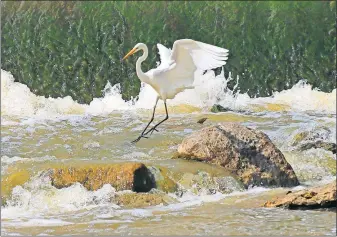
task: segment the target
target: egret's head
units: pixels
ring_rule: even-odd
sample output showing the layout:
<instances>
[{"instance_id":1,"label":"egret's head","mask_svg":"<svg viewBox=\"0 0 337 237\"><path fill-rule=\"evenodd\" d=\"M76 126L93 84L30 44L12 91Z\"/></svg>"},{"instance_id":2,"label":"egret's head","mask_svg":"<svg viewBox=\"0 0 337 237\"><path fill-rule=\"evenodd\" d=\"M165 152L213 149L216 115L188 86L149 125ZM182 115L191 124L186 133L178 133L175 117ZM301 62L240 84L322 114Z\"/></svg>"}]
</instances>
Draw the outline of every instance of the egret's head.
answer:
<instances>
[{"instance_id":1,"label":"egret's head","mask_svg":"<svg viewBox=\"0 0 337 237\"><path fill-rule=\"evenodd\" d=\"M136 44L132 50L131 50L123 57L122 61L129 57L130 56L142 49L143 49L143 45L144 45L143 43L139 43L137 44Z\"/></svg>"}]
</instances>

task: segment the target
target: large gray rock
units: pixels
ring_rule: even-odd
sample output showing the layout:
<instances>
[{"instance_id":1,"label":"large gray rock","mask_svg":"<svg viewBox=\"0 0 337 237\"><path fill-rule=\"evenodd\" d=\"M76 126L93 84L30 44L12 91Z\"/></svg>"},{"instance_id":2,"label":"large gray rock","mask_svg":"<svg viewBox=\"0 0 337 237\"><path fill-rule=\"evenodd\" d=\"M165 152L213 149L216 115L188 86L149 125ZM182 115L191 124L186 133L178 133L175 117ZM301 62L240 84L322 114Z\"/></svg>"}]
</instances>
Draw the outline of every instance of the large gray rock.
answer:
<instances>
[{"instance_id":1,"label":"large gray rock","mask_svg":"<svg viewBox=\"0 0 337 237\"><path fill-rule=\"evenodd\" d=\"M265 133L246 127L236 123L223 123L218 125L205 128L192 134L184 139L178 148L178 154L175 158L183 158L206 162L219 165L238 175L246 187L251 186L277 186L288 187L295 186L299 184L298 180L291 166L286 160L284 156L281 152L271 141Z\"/></svg>"}]
</instances>

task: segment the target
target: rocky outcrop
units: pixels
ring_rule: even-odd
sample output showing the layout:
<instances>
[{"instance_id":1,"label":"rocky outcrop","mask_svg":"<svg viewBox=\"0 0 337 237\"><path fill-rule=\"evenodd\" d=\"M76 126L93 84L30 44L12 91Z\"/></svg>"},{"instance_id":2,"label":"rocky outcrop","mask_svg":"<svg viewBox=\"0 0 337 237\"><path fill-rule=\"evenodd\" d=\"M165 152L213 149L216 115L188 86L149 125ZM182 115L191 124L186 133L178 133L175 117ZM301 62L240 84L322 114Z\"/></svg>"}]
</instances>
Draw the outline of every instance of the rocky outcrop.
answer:
<instances>
[{"instance_id":1,"label":"rocky outcrop","mask_svg":"<svg viewBox=\"0 0 337 237\"><path fill-rule=\"evenodd\" d=\"M323 186L311 188L295 192L290 191L285 195L275 198L271 201L266 202L263 207L281 207L291 209L306 209L329 208L336 208L336 181L331 183Z\"/></svg>"},{"instance_id":2,"label":"rocky outcrop","mask_svg":"<svg viewBox=\"0 0 337 237\"><path fill-rule=\"evenodd\" d=\"M101 165L91 165L80 167L71 167L50 169L42 174L50 177L52 185L58 188L68 187L77 182L80 183L89 190L98 190L105 184L111 184L117 191L124 190L131 190L137 192L147 192L154 188L155 188L155 182L151 173L145 165L141 163L115 163L117 164Z\"/></svg>"},{"instance_id":3,"label":"rocky outcrop","mask_svg":"<svg viewBox=\"0 0 337 237\"><path fill-rule=\"evenodd\" d=\"M175 157L207 162L213 164L219 165L234 173L239 177L246 187L251 186L278 186L291 187L299 184L298 180L291 166L286 160L284 156L281 152L271 141L265 133L234 123L223 123L218 125L205 128L192 134L184 139L178 148L178 155Z\"/></svg>"}]
</instances>

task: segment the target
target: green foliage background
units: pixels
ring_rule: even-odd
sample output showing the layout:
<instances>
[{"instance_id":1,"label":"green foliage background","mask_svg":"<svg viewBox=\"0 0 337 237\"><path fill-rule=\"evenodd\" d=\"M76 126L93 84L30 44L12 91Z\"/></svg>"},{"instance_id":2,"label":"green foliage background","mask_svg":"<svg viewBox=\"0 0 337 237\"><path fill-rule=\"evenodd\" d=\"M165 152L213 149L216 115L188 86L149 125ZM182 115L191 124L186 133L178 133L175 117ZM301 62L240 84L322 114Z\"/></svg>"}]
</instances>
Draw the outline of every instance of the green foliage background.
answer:
<instances>
[{"instance_id":1,"label":"green foliage background","mask_svg":"<svg viewBox=\"0 0 337 237\"><path fill-rule=\"evenodd\" d=\"M291 87L301 79L306 79L312 86L328 92L336 87L336 3L327 1L307 2L300 1L286 2L245 2L233 1L185 2L179 1L123 2L119 1L89 2L23 2L2 2L1 19L1 39L2 69L12 72L16 80L27 85L35 94L56 97L69 95L81 103L89 103L93 97L102 97L102 91L108 80L112 84L121 83L123 95L125 99L138 95L140 83L135 73L136 56L124 63L120 63L120 59L138 42L145 42L149 48L149 58L144 64L144 71L154 67L159 59L156 46L158 42L170 48L175 40L183 38L190 38L229 49L231 54L225 68L226 73L231 72L233 76L240 75L239 86L242 92L247 92L252 96L268 96L273 91L280 91Z\"/></svg>"}]
</instances>

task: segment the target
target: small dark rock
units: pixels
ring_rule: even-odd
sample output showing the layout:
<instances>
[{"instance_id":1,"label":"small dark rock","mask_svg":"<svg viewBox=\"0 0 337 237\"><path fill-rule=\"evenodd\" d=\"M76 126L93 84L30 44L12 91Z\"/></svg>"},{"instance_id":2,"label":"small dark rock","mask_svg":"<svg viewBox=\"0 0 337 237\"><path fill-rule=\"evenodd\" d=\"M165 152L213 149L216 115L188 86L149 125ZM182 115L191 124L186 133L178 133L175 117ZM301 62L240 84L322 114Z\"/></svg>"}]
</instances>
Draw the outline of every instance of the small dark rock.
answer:
<instances>
[{"instance_id":1,"label":"small dark rock","mask_svg":"<svg viewBox=\"0 0 337 237\"><path fill-rule=\"evenodd\" d=\"M238 109L232 109L227 107L227 108L224 107L218 104L214 104L210 110L210 111L214 113L225 112L229 112L231 111L239 113L249 113L249 111L242 110Z\"/></svg>"},{"instance_id":2,"label":"small dark rock","mask_svg":"<svg viewBox=\"0 0 337 237\"><path fill-rule=\"evenodd\" d=\"M197 123L202 124L209 118L202 118L198 120Z\"/></svg>"}]
</instances>

